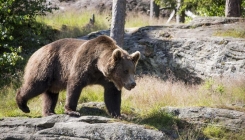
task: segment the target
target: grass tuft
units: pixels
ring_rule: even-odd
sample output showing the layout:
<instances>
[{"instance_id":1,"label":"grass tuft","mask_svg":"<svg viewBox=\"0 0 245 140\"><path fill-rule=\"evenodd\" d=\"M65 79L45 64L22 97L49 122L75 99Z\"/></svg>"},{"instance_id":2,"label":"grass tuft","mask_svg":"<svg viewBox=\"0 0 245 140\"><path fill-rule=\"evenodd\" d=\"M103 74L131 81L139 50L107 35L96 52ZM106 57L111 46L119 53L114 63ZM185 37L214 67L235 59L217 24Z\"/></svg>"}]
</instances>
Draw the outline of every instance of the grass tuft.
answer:
<instances>
[{"instance_id":1,"label":"grass tuft","mask_svg":"<svg viewBox=\"0 0 245 140\"><path fill-rule=\"evenodd\" d=\"M160 109L152 109L154 110L150 110L147 114L142 114L137 118L139 118L137 123L152 126L150 127L157 128L159 130L161 130L163 128L167 128L171 127L175 124L180 123L180 121L169 114L159 110Z\"/></svg>"},{"instance_id":2,"label":"grass tuft","mask_svg":"<svg viewBox=\"0 0 245 140\"><path fill-rule=\"evenodd\" d=\"M216 126L206 126L208 127L204 128L203 132L205 136L209 137L207 138L213 138L211 139L215 138L219 138L220 139L224 137L226 132L225 131L225 130L220 127Z\"/></svg>"},{"instance_id":3,"label":"grass tuft","mask_svg":"<svg viewBox=\"0 0 245 140\"><path fill-rule=\"evenodd\" d=\"M241 38L245 38L245 26L242 22L239 24L235 26L237 26L236 28L228 29L220 31L215 32L214 35L217 36L228 37Z\"/></svg>"}]
</instances>

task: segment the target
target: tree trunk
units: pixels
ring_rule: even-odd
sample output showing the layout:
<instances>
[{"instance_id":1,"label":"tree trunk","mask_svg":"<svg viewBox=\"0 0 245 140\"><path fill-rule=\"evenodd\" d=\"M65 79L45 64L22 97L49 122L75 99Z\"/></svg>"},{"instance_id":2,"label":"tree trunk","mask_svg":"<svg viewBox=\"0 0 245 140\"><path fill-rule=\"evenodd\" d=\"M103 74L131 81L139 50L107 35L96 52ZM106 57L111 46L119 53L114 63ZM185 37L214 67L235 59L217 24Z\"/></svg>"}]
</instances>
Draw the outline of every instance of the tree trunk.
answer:
<instances>
[{"instance_id":1,"label":"tree trunk","mask_svg":"<svg viewBox=\"0 0 245 140\"><path fill-rule=\"evenodd\" d=\"M176 23L184 23L185 21L185 12L184 11L180 12L179 12L182 2L182 0L177 0L176 14Z\"/></svg>"},{"instance_id":2,"label":"tree trunk","mask_svg":"<svg viewBox=\"0 0 245 140\"><path fill-rule=\"evenodd\" d=\"M154 0L151 0L150 5L150 20L154 18L152 17L159 18L160 8L160 6L156 4Z\"/></svg>"},{"instance_id":3,"label":"tree trunk","mask_svg":"<svg viewBox=\"0 0 245 140\"><path fill-rule=\"evenodd\" d=\"M110 35L117 43L117 45L121 46L119 47L123 47L124 33L125 18L126 12L126 0L113 0L112 13L112 17L111 28Z\"/></svg>"},{"instance_id":4,"label":"tree trunk","mask_svg":"<svg viewBox=\"0 0 245 140\"><path fill-rule=\"evenodd\" d=\"M226 0L225 12L225 16L228 17L240 17L241 15L241 0Z\"/></svg>"}]
</instances>

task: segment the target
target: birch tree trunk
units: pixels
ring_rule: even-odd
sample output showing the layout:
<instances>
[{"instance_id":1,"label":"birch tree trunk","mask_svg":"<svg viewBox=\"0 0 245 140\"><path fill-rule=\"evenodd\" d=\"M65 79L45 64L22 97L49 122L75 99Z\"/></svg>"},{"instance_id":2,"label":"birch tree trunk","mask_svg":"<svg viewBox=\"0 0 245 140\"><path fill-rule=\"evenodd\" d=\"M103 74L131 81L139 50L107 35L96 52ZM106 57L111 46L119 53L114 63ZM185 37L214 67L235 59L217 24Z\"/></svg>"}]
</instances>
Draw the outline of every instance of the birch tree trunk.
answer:
<instances>
[{"instance_id":1,"label":"birch tree trunk","mask_svg":"<svg viewBox=\"0 0 245 140\"><path fill-rule=\"evenodd\" d=\"M226 0L225 12L225 16L228 17L240 17L241 15L241 0Z\"/></svg>"},{"instance_id":2,"label":"birch tree trunk","mask_svg":"<svg viewBox=\"0 0 245 140\"><path fill-rule=\"evenodd\" d=\"M113 0L112 13L112 17L111 26L110 35L117 43L117 45L121 46L119 47L123 47L124 33L125 18L126 12L126 0Z\"/></svg>"},{"instance_id":3,"label":"birch tree trunk","mask_svg":"<svg viewBox=\"0 0 245 140\"><path fill-rule=\"evenodd\" d=\"M176 23L184 23L185 21L185 12L184 11L180 12L179 11L182 4L183 0L177 0L176 14Z\"/></svg>"}]
</instances>

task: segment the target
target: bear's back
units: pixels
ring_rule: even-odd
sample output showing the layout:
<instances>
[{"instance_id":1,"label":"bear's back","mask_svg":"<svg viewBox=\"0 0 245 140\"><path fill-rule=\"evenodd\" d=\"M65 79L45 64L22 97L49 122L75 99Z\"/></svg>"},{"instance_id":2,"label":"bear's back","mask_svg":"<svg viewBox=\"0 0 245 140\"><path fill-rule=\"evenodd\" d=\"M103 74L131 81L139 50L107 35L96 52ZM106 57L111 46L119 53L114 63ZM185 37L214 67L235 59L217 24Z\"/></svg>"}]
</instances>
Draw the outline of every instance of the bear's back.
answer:
<instances>
[{"instance_id":1,"label":"bear's back","mask_svg":"<svg viewBox=\"0 0 245 140\"><path fill-rule=\"evenodd\" d=\"M66 38L65 39L61 39L54 42L46 45L37 50L29 59L25 69L24 80L25 81L31 81L33 82L43 80L57 80L54 82L61 85L65 84L64 81L66 81L69 74L69 70L68 70L71 66L72 62L72 58L77 50L86 40L83 40ZM52 82L54 81L49 81Z\"/></svg>"}]
</instances>

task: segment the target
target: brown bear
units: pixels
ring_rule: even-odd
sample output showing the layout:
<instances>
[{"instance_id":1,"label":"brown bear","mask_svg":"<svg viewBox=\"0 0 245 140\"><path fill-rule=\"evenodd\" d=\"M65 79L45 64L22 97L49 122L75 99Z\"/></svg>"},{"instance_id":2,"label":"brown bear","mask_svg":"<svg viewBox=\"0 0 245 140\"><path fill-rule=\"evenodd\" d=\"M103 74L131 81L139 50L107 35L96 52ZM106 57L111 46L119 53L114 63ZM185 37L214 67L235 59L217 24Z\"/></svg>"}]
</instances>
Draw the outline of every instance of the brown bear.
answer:
<instances>
[{"instance_id":1,"label":"brown bear","mask_svg":"<svg viewBox=\"0 0 245 140\"><path fill-rule=\"evenodd\" d=\"M59 91L66 89L66 94L65 113L72 116L79 116L80 114L76 109L81 92L84 87L88 85L98 84L104 86L104 101L109 114L115 117L120 117L121 95L121 90L123 87L130 90L136 86L134 76L137 63L140 57L140 53L138 51L134 53L130 54L118 46L112 38L103 35L90 40L72 39L62 39L49 44L42 47L31 56L25 68L24 79L22 87L17 91L16 98L17 105L23 112L28 113L30 112L27 102L32 98L41 94L43 95L43 116L47 116L55 114L55 108L58 98Z\"/></svg>"}]
</instances>

